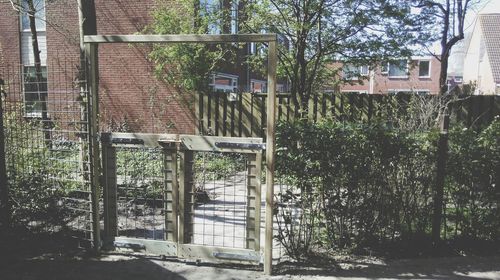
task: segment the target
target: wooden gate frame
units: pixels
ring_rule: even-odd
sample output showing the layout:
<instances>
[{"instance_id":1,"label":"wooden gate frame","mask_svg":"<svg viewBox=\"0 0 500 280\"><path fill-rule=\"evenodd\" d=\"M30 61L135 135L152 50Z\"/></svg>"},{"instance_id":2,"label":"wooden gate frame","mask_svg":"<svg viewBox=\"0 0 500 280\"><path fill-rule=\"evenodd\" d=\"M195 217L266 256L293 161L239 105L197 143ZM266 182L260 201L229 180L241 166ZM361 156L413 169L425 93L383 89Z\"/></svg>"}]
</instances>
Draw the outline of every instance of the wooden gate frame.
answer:
<instances>
[{"instance_id":1,"label":"wooden gate frame","mask_svg":"<svg viewBox=\"0 0 500 280\"><path fill-rule=\"evenodd\" d=\"M266 135L266 203L264 265L264 273L270 275L272 271L273 218L274 182L275 156L275 137L277 62L277 34L248 34L226 35L192 35L94 35L84 36L85 53L88 60L89 86L91 101L88 105L92 107L92 112L90 129L91 151L91 167L93 176L91 182L92 189L93 231L94 244L97 249L101 246L99 228L99 172L100 166L98 124L98 106L99 102L98 91L99 78L98 69L98 45L112 43L200 43L204 44L225 43L246 43L255 42L268 43L268 89Z\"/></svg>"},{"instance_id":2,"label":"wooden gate frame","mask_svg":"<svg viewBox=\"0 0 500 280\"><path fill-rule=\"evenodd\" d=\"M104 219L104 244L111 248L118 247L143 250L147 253L190 259L205 259L217 261L222 260L240 262L260 263L261 259L260 251L261 195L261 176L262 150L264 146L261 138L242 138L165 134L121 133L102 133L101 138L103 147ZM247 167L247 176L246 237L245 249L190 244L190 235L193 231L192 215L194 211L194 182L192 177L193 159L194 152L207 152L238 153L245 154L249 163ZM117 220L117 181L116 151L118 147L125 148L160 148L164 158L163 171L163 176L165 220L165 233L164 240L159 241L139 238L127 238L118 236Z\"/></svg>"}]
</instances>

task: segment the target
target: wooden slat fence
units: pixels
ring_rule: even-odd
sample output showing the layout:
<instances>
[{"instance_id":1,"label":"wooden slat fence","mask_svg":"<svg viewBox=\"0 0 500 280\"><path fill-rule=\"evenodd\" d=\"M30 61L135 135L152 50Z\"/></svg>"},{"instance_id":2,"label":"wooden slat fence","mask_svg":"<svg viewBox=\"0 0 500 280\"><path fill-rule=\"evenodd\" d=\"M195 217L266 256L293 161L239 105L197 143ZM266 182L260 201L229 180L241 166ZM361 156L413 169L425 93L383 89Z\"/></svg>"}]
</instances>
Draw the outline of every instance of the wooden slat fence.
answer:
<instances>
[{"instance_id":1,"label":"wooden slat fence","mask_svg":"<svg viewBox=\"0 0 500 280\"><path fill-rule=\"evenodd\" d=\"M264 137L265 133L266 113L266 94L256 93L248 93L238 94L234 100L230 100L229 93L221 92L212 92L200 95L198 99L197 110L199 125L197 132L204 135L210 135L240 137ZM337 121L356 122L390 121L396 118L404 118L413 98L423 98L408 94L384 95L373 95L350 93L325 93L312 97L309 103L308 120L319 121L323 119L332 119ZM500 96L463 96L451 104L451 117L454 122L461 122L467 126L478 126L490 123L499 113ZM289 94L278 94L277 120L291 122L300 115ZM428 96L424 98L438 98L435 96Z\"/></svg>"}]
</instances>

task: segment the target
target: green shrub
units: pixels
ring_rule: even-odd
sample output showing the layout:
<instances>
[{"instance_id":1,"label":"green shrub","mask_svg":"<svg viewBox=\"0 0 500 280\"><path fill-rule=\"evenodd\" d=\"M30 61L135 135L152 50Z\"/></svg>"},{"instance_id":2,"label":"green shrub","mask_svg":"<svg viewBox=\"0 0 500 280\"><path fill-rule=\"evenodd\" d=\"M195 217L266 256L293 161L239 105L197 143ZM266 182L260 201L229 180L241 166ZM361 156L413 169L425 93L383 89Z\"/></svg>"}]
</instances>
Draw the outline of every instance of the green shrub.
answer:
<instances>
[{"instance_id":1,"label":"green shrub","mask_svg":"<svg viewBox=\"0 0 500 280\"><path fill-rule=\"evenodd\" d=\"M12 212L12 219L14 226L27 228L34 231L43 230L52 230L62 227L75 216L68 210L65 198L73 191L82 189L82 167L79 161L79 148L76 142L67 141L53 138L49 147L44 139L43 128L40 120L24 118L22 108L11 108L4 117L6 140L6 160Z\"/></svg>"},{"instance_id":2,"label":"green shrub","mask_svg":"<svg viewBox=\"0 0 500 280\"><path fill-rule=\"evenodd\" d=\"M376 124L342 123L325 121L318 123L301 122L279 124L277 136L277 172L287 190L278 195L278 219L281 228L276 235L292 257L301 258L316 244L328 248L364 248L397 241L426 240L431 230L432 201L437 159L436 146L438 138L438 131L416 132L411 133ZM500 193L498 183L500 151L500 121L498 118L481 132L456 126L449 133L449 155L447 167L445 213L446 226L442 236L446 238L465 238L479 240L498 240L500 233Z\"/></svg>"},{"instance_id":3,"label":"green shrub","mask_svg":"<svg viewBox=\"0 0 500 280\"><path fill-rule=\"evenodd\" d=\"M498 184L498 173L500 169L500 120L498 117L487 127L480 132L462 127L456 127L450 131L449 154L447 165L447 178L446 191L448 198L447 211L449 235L468 238L498 240L500 236L500 190Z\"/></svg>"},{"instance_id":4,"label":"green shrub","mask_svg":"<svg viewBox=\"0 0 500 280\"><path fill-rule=\"evenodd\" d=\"M46 171L42 170L38 170L19 176L10 187L10 197L12 208L12 221L15 226L27 227L31 230L35 231L48 229L53 230L57 227L64 227L71 219L70 211L65 206L64 197L67 194L63 186L56 181L48 179Z\"/></svg>"},{"instance_id":5,"label":"green shrub","mask_svg":"<svg viewBox=\"0 0 500 280\"><path fill-rule=\"evenodd\" d=\"M300 198L295 198L297 207L310 210L318 206L319 211L312 211L315 216L316 228L309 233L300 236L316 235L316 241L312 242L303 241L302 244L323 244L329 247L341 248L366 245L386 240L394 240L417 234L425 234L430 220L431 202L432 193L430 188L433 178L436 133L415 134L403 133L378 125L352 124L329 122L315 123L299 122L294 124L281 123L278 128L277 172L282 176L293 179L288 181L291 194L300 194ZM299 233L280 232L282 243L291 243L286 239L297 238ZM287 195L288 200L295 196ZM309 215L311 211L302 211ZM303 216L295 219L302 220Z\"/></svg>"}]
</instances>

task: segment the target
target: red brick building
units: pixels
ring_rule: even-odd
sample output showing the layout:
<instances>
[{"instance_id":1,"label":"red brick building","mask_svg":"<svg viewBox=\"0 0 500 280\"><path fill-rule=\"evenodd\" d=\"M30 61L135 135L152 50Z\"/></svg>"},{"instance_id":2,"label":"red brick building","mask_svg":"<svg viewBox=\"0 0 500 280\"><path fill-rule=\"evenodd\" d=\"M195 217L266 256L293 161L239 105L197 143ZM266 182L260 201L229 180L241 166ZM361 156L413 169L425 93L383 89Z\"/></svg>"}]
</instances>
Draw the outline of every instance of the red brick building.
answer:
<instances>
[{"instance_id":1,"label":"red brick building","mask_svg":"<svg viewBox=\"0 0 500 280\"><path fill-rule=\"evenodd\" d=\"M125 130L146 132L194 133L196 125L195 107L193 94L184 92L155 78L153 64L148 59L148 55L152 49L147 45L114 44L99 46L98 60L99 64L100 121L102 130ZM68 90L77 78L79 61L79 35L77 2L73 0L33 0L37 9L37 29L43 70L46 81L49 101L59 98L57 94ZM0 63L2 68L18 69L24 77L24 82L19 81L17 88L22 90L25 98L24 105L28 116L38 116L41 111L36 95L30 94L29 85L25 80L34 75L34 64L30 39L31 35L26 13L16 12L7 0L0 3ZM95 0L96 34L133 34L143 31L152 21L151 13L155 8L156 0L133 1L123 0ZM213 89L231 92L264 92L268 89L266 79L252 72L243 61L246 55L259 52L259 46L255 44L248 44L240 50L235 62L215 71L209 83ZM239 23L238 16L241 3L237 1L200 0L200 8L219 9L223 6L231 9L230 18L225 22L209 26L208 34L237 33ZM285 85L279 84L278 90L285 91ZM175 1L165 2L175 6ZM77 101L68 100L76 106Z\"/></svg>"},{"instance_id":2,"label":"red brick building","mask_svg":"<svg viewBox=\"0 0 500 280\"><path fill-rule=\"evenodd\" d=\"M120 44L99 46L99 83L101 124L102 130L129 130L147 132L193 133L195 129L195 120L192 95L181 93L155 78L153 72L153 65L146 59L150 48L146 46ZM49 102L61 97L60 93L68 90L77 78L79 62L79 35L77 2L73 0L60 0L54 1L34 0L37 10L37 17L44 17L36 22L40 49L41 62L47 83L47 89ZM27 16L15 11L8 1L1 1L0 6L0 66L5 77L8 68L10 72L19 71L25 77L25 81L10 81L11 88L23 89L25 97L26 115L36 116L38 109L30 100L26 78L34 66L31 44L31 34L26 22ZM97 34L133 34L141 31L151 20L150 13L154 7L154 0L134 1L112 0L95 0ZM77 104L77 100L66 100L65 103L73 103Z\"/></svg>"},{"instance_id":3,"label":"red brick building","mask_svg":"<svg viewBox=\"0 0 500 280\"><path fill-rule=\"evenodd\" d=\"M342 73L342 77L348 82L340 87L341 92L353 92L371 94L388 94L402 92L425 94L435 94L439 93L439 76L441 64L437 58L429 56L427 57L412 57L410 61L403 59L391 62L375 67L362 66L358 67L353 67L348 65L344 66Z\"/></svg>"}]
</instances>

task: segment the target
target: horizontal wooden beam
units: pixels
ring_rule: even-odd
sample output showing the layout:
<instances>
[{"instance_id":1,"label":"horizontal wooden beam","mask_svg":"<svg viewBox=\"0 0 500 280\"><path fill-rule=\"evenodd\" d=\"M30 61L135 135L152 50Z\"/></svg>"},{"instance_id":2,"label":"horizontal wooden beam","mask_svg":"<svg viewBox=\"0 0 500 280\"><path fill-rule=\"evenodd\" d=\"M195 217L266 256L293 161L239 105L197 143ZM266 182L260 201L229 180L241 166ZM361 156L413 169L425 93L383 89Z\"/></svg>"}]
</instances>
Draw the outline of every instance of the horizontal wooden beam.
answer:
<instances>
[{"instance_id":1,"label":"horizontal wooden beam","mask_svg":"<svg viewBox=\"0 0 500 280\"><path fill-rule=\"evenodd\" d=\"M142 252L146 254L157 255L161 255L169 257L177 257L178 246L176 242L157 240L144 239L123 237L116 237L114 241L113 246L115 250L122 250L136 252Z\"/></svg>"},{"instance_id":2,"label":"horizontal wooden beam","mask_svg":"<svg viewBox=\"0 0 500 280\"><path fill-rule=\"evenodd\" d=\"M92 44L113 43L224 43L247 42L269 42L277 40L277 35L273 33L274 34L225 34L219 35L197 34L175 35L92 35L84 36L84 42Z\"/></svg>"},{"instance_id":3,"label":"horizontal wooden beam","mask_svg":"<svg viewBox=\"0 0 500 280\"><path fill-rule=\"evenodd\" d=\"M178 244L178 257L181 258L191 260L205 260L212 261L220 263L225 262L248 264L256 264L261 263L262 259L260 252L248 249L241 249L225 247L216 247L191 244Z\"/></svg>"}]
</instances>

